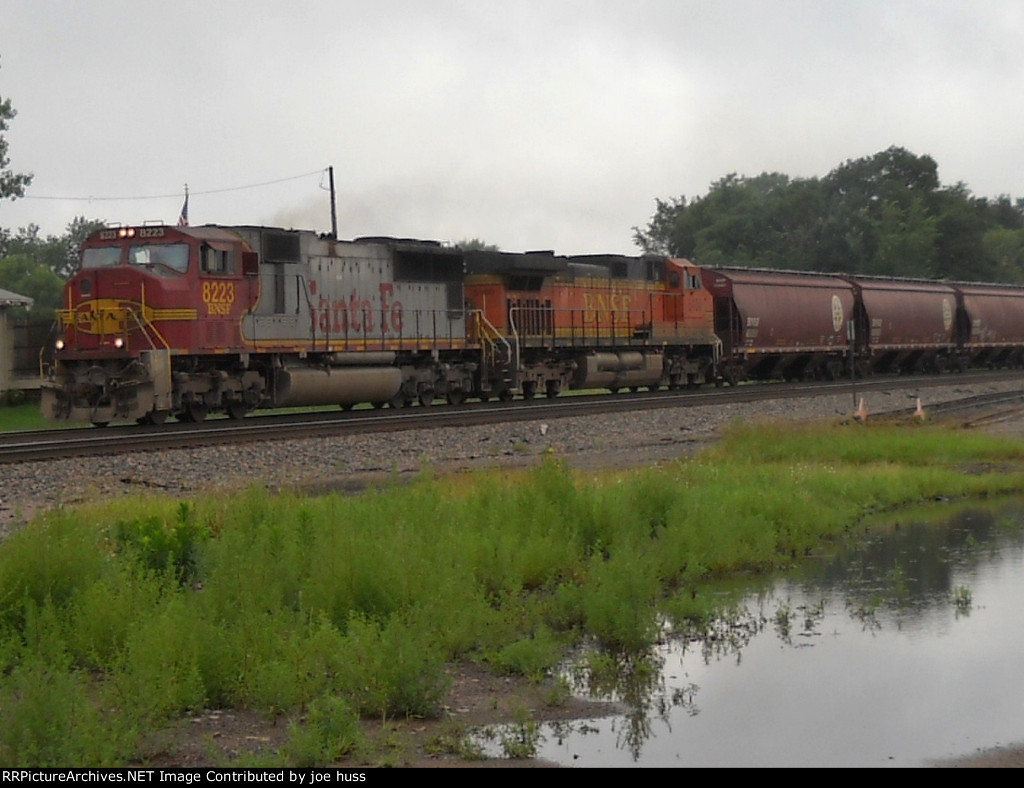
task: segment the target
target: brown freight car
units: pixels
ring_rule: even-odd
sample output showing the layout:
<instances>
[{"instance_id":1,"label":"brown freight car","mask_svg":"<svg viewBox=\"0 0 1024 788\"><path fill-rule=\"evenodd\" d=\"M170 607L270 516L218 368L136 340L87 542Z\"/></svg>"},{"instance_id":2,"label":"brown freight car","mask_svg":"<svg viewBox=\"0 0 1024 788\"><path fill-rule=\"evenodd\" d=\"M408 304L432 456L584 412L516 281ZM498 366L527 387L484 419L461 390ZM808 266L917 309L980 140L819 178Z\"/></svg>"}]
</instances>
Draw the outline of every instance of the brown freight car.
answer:
<instances>
[{"instance_id":1,"label":"brown freight car","mask_svg":"<svg viewBox=\"0 0 1024 788\"><path fill-rule=\"evenodd\" d=\"M705 286L713 293L715 330L723 344L723 353L719 368L722 378L732 385L745 378L798 380L841 376L848 361L848 323L854 318L855 286L840 276L806 273L730 268L704 268L702 276Z\"/></svg>"},{"instance_id":2,"label":"brown freight car","mask_svg":"<svg viewBox=\"0 0 1024 788\"><path fill-rule=\"evenodd\" d=\"M1020 367L1024 362L1024 288L1010 285L967 283L955 283L954 287L959 297L957 321L960 337L961 367Z\"/></svg>"},{"instance_id":3,"label":"brown freight car","mask_svg":"<svg viewBox=\"0 0 1024 788\"><path fill-rule=\"evenodd\" d=\"M958 359L957 334L955 321L958 299L957 291L950 285L938 282L867 277L849 277L858 298L855 313L857 354L862 373L904 373L941 372L956 366Z\"/></svg>"}]
</instances>

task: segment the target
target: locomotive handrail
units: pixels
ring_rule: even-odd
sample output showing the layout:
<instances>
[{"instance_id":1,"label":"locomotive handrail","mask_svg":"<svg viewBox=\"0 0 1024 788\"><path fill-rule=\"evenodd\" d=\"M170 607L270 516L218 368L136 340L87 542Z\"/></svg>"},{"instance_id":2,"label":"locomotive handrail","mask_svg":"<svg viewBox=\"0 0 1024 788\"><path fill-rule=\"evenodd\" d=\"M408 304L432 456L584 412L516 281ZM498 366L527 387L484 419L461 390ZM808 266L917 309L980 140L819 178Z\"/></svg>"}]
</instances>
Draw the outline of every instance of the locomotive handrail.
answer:
<instances>
[{"instance_id":1,"label":"locomotive handrail","mask_svg":"<svg viewBox=\"0 0 1024 788\"><path fill-rule=\"evenodd\" d=\"M474 309L469 312L473 317L477 325L477 332L483 345L490 349L492 364L496 355L494 351L494 346L499 342L504 345L509 359L513 361L513 350L511 345L508 341L496 328L483 313L482 310ZM518 366L518 354L516 354L514 359ZM481 331L481 327L485 328L487 332Z\"/></svg>"},{"instance_id":2,"label":"locomotive handrail","mask_svg":"<svg viewBox=\"0 0 1024 788\"><path fill-rule=\"evenodd\" d=\"M165 349L170 349L170 345L151 321L140 315L130 306L123 305L116 308L101 308L96 311L97 321L101 327L100 334L105 334L105 327L108 319L119 324L130 318L146 339L153 350L158 349L149 332L151 331L162 344ZM75 327L75 310L62 310L57 310L58 330L62 331L69 326Z\"/></svg>"},{"instance_id":3,"label":"locomotive handrail","mask_svg":"<svg viewBox=\"0 0 1024 788\"><path fill-rule=\"evenodd\" d=\"M135 313L135 311L129 307L125 307L125 312L133 318L136 324L149 343L152 349L156 350L157 346L153 341L146 329L147 327L153 332L163 345L165 349L170 349L170 345L151 321L141 319L139 315Z\"/></svg>"}]
</instances>

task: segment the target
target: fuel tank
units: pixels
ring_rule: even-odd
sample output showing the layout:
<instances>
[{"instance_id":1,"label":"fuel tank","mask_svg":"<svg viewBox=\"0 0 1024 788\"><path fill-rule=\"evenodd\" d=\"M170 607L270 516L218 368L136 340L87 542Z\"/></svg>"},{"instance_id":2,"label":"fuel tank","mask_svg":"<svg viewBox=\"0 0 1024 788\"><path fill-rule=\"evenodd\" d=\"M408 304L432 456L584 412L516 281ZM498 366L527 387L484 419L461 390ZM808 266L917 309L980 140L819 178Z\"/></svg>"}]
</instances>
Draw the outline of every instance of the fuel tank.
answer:
<instances>
[{"instance_id":1,"label":"fuel tank","mask_svg":"<svg viewBox=\"0 0 1024 788\"><path fill-rule=\"evenodd\" d=\"M659 354L647 354L635 351L615 353L596 353L585 356L578 361L575 386L580 389L593 388L605 388L614 389L641 386L649 386L658 384L663 375L663 357Z\"/></svg>"},{"instance_id":2,"label":"fuel tank","mask_svg":"<svg viewBox=\"0 0 1024 788\"><path fill-rule=\"evenodd\" d=\"M362 403L386 403L397 395L402 383L401 371L394 367L336 367L324 368L302 367L287 367L277 371L275 376L274 407L301 407L327 405L347 406Z\"/></svg>"}]
</instances>

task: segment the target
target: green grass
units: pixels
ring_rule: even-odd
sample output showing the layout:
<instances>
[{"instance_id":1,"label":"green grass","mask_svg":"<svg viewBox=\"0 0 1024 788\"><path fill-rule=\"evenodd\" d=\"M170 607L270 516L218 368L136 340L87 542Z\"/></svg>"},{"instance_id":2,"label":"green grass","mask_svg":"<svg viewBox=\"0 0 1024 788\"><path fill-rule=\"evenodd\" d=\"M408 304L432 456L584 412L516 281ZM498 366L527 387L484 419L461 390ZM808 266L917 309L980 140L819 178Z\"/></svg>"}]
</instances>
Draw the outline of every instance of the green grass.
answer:
<instances>
[{"instance_id":1,"label":"green grass","mask_svg":"<svg viewBox=\"0 0 1024 788\"><path fill-rule=\"evenodd\" d=\"M43 416L38 403L23 403L15 405L0 405L0 432L6 432L51 429L55 426L53 422L47 421Z\"/></svg>"},{"instance_id":2,"label":"green grass","mask_svg":"<svg viewBox=\"0 0 1024 788\"><path fill-rule=\"evenodd\" d=\"M227 499L128 498L44 515L0 544L0 762L32 766L99 766L144 761L148 733L203 708L253 709L290 726L291 739L277 759L321 766L365 751L356 720L439 716L447 688L445 663L471 659L504 674L543 678L576 646L592 645L593 673L624 660L640 664L667 624L680 629L701 626L727 602L708 596L709 584L737 575L786 569L838 539L862 532L866 516L935 498L985 496L1024 490L1024 449L1018 443L931 427L764 427L732 429L719 445L692 460L618 474L576 474L551 456L524 474L484 473L436 479L352 497L273 496L259 488Z\"/></svg>"}]
</instances>

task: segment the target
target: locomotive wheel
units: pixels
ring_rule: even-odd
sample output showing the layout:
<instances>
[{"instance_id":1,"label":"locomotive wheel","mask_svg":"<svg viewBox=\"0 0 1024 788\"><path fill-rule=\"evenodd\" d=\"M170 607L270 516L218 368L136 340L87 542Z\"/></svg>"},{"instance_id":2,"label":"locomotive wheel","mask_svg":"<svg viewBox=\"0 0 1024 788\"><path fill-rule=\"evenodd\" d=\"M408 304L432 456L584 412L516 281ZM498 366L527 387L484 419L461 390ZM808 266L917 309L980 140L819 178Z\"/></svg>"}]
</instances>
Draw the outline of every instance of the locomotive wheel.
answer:
<instances>
[{"instance_id":1,"label":"locomotive wheel","mask_svg":"<svg viewBox=\"0 0 1024 788\"><path fill-rule=\"evenodd\" d=\"M462 404L466 398L466 394L464 390L460 388L449 389L446 395L446 399L449 404L455 406Z\"/></svg>"},{"instance_id":2,"label":"locomotive wheel","mask_svg":"<svg viewBox=\"0 0 1024 788\"><path fill-rule=\"evenodd\" d=\"M397 409L407 407L410 403L400 391L387 403L393 409Z\"/></svg>"},{"instance_id":3,"label":"locomotive wheel","mask_svg":"<svg viewBox=\"0 0 1024 788\"><path fill-rule=\"evenodd\" d=\"M499 400L503 402L511 402L514 398L514 392L510 389L506 388L501 391L499 395Z\"/></svg>"},{"instance_id":4,"label":"locomotive wheel","mask_svg":"<svg viewBox=\"0 0 1024 788\"><path fill-rule=\"evenodd\" d=\"M229 417L233 420L240 420L245 418L248 409L246 407L244 403L240 402L232 402L227 405L226 410Z\"/></svg>"},{"instance_id":5,"label":"locomotive wheel","mask_svg":"<svg viewBox=\"0 0 1024 788\"><path fill-rule=\"evenodd\" d=\"M208 409L204 402L192 401L185 405L181 415L181 420L192 423L199 423L205 420L208 412Z\"/></svg>"},{"instance_id":6,"label":"locomotive wheel","mask_svg":"<svg viewBox=\"0 0 1024 788\"><path fill-rule=\"evenodd\" d=\"M418 400L421 406L426 407L431 406L435 397L434 389L430 387L426 387L421 389L418 396Z\"/></svg>"},{"instance_id":7,"label":"locomotive wheel","mask_svg":"<svg viewBox=\"0 0 1024 788\"><path fill-rule=\"evenodd\" d=\"M165 423L169 413L168 411L152 411L141 417L136 420L138 424L143 425L161 426Z\"/></svg>"}]
</instances>

